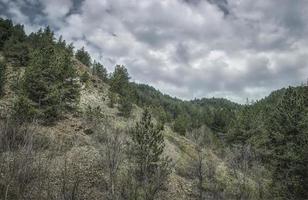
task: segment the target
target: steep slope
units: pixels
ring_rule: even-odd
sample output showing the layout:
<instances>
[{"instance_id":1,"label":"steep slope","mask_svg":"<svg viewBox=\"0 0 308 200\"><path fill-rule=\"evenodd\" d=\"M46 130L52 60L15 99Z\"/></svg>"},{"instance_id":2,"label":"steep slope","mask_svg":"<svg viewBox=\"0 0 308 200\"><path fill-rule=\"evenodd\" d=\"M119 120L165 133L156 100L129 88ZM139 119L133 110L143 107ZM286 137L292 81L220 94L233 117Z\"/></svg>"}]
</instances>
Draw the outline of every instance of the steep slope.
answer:
<instances>
[{"instance_id":1,"label":"steep slope","mask_svg":"<svg viewBox=\"0 0 308 200\"><path fill-rule=\"evenodd\" d=\"M80 100L77 112L67 114L61 119L50 125L36 124L33 128L35 144L39 150L33 158L39 162L42 158L49 166L46 172L51 180L50 187L54 190L61 190L60 186L62 179L58 176L67 176L68 185L66 189L69 191L74 187L74 183L78 180L80 196L83 199L99 199L104 195L100 187L107 172L101 159L103 153L104 143L99 142L109 135L114 134L114 130L119 130L124 137L128 137L127 132L140 118L143 109L134 104L132 113L129 118L125 118L119 115L118 104L113 108L108 107L108 93L109 85L103 82L97 77L91 75L89 79L86 83L81 83ZM198 158L198 145L191 140L176 133L167 125L165 124L164 131L166 145L165 154L172 158L174 165L173 173L171 175L167 195L167 199L194 199L196 181L194 173L195 168L194 164ZM206 183L205 187L210 188L219 186L222 189L217 189L216 193L227 194L231 195L236 189L238 179L229 167L227 161L220 158L214 153L213 146L209 145L203 151L205 156L203 161L214 170L210 182ZM79 76L89 69L75 59L74 64L78 71ZM247 190L254 194L256 186L254 181L248 179ZM1 100L1 105L9 104L13 97L12 93L7 93L7 96ZM203 134L208 135L212 134L210 129L204 129ZM63 171L65 169L70 171Z\"/></svg>"}]
</instances>

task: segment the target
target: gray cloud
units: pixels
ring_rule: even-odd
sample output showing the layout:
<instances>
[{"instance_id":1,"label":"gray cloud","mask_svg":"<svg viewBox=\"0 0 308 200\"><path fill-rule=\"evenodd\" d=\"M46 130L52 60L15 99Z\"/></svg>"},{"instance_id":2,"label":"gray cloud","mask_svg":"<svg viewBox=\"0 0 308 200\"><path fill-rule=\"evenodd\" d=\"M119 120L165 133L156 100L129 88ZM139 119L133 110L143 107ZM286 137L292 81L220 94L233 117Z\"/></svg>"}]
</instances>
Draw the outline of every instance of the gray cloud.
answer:
<instances>
[{"instance_id":1,"label":"gray cloud","mask_svg":"<svg viewBox=\"0 0 308 200\"><path fill-rule=\"evenodd\" d=\"M116 0L0 0L0 13L4 16L12 18L17 22L25 24L28 32L36 29L40 26L49 24L55 29L57 35L61 35L69 41L74 42L76 47L86 46L95 59L99 60L111 71L116 63L126 65L134 81L151 84L164 92L181 98L190 99L197 97L226 97L239 102L244 102L246 98L257 99L267 95L272 90L292 84L298 84L307 78L308 74L307 58L308 54L308 40L306 36L308 32L308 1L282 0L278 2L273 0L177 0L159 1L153 0L141 1L133 0L127 1Z\"/></svg>"}]
</instances>

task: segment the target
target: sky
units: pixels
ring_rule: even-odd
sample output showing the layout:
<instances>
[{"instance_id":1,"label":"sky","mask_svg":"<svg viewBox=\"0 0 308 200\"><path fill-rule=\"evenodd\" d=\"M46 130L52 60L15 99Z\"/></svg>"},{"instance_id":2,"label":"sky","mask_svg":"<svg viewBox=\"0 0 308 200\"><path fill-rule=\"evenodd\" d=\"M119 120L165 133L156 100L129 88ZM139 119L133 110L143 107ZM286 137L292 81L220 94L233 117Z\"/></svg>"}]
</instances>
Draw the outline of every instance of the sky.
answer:
<instances>
[{"instance_id":1,"label":"sky","mask_svg":"<svg viewBox=\"0 0 308 200\"><path fill-rule=\"evenodd\" d=\"M245 102L247 98L251 100L256 100L268 95L271 91L291 85L298 85L308 80L308 0L137 0L0 0L0 17L11 18L14 22L24 24L28 33L38 30L40 27L49 25L55 32L57 36L61 35L69 42L73 42L76 48L84 47L89 51L93 58L100 62L111 72L116 64L126 65L132 81L149 84L164 93L184 99L190 99L206 97L223 97L241 103Z\"/></svg>"}]
</instances>

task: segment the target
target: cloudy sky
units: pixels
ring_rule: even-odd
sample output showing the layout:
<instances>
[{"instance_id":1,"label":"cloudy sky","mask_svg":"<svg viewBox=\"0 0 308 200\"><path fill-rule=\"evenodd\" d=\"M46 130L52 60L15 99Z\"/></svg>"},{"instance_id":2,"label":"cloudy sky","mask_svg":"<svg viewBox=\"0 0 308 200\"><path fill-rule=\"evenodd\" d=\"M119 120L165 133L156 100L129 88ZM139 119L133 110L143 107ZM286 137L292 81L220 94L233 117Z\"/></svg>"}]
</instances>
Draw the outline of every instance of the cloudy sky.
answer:
<instances>
[{"instance_id":1,"label":"cloudy sky","mask_svg":"<svg viewBox=\"0 0 308 200\"><path fill-rule=\"evenodd\" d=\"M0 0L0 17L11 18L16 22L25 24L27 32L36 31L39 27L49 25L54 29L57 35L62 35L68 41L73 42L77 48L84 46L91 53L92 57L100 61L111 71L116 64L124 64L128 69L133 81L150 84L165 93L185 99L190 99L204 97L224 97L239 102L244 102L246 98L253 99L259 99L269 94L272 90L291 85L297 85L308 79L308 0L302 0L133 0Z\"/></svg>"}]
</instances>

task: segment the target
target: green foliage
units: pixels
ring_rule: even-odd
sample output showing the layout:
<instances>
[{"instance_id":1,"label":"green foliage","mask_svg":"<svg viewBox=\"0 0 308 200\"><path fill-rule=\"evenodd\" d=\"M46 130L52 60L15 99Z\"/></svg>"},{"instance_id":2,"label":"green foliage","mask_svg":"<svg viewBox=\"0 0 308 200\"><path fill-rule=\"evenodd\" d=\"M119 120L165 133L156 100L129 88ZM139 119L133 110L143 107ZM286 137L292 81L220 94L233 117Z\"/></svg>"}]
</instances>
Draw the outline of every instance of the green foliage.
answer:
<instances>
[{"instance_id":1,"label":"green foliage","mask_svg":"<svg viewBox=\"0 0 308 200\"><path fill-rule=\"evenodd\" d=\"M109 100L108 105L110 108L114 108L114 104L116 103L116 98L117 100L116 94L110 91L108 91L108 96Z\"/></svg>"},{"instance_id":2,"label":"green foliage","mask_svg":"<svg viewBox=\"0 0 308 200\"><path fill-rule=\"evenodd\" d=\"M131 112L133 107L132 104L127 97L122 97L124 96L120 97L119 103L119 107L120 115L127 118L130 116Z\"/></svg>"},{"instance_id":3,"label":"green foliage","mask_svg":"<svg viewBox=\"0 0 308 200\"><path fill-rule=\"evenodd\" d=\"M14 66L22 66L22 67L26 66L29 59L28 55L29 53L28 47L26 39L26 35L24 31L24 27L23 26L18 24L14 26L9 21L5 21L1 20L0 25L0 29L4 30L0 37L2 38L0 44L1 42L0 47L3 51L3 54L7 62L11 63Z\"/></svg>"},{"instance_id":4,"label":"green foliage","mask_svg":"<svg viewBox=\"0 0 308 200\"><path fill-rule=\"evenodd\" d=\"M209 125L214 131L222 133L226 133L230 126L231 120L234 116L234 115L231 111L227 109L221 108L222 109L217 109L213 114L213 116L211 124Z\"/></svg>"},{"instance_id":5,"label":"green foliage","mask_svg":"<svg viewBox=\"0 0 308 200\"><path fill-rule=\"evenodd\" d=\"M0 50L2 50L5 42L6 41L10 38L12 32L13 26L13 25L12 21L8 19L4 19L0 18Z\"/></svg>"},{"instance_id":6,"label":"green foliage","mask_svg":"<svg viewBox=\"0 0 308 200\"><path fill-rule=\"evenodd\" d=\"M179 99L171 97L162 93L154 88L150 86L142 84L131 83L131 93L133 97L132 101L141 107L151 107L155 116L159 119L164 117L165 123L171 123L175 121L178 116L186 116L187 121L184 125L186 130L191 130L199 128L203 125L211 126L212 125L218 130L216 131L225 132L229 127L231 122L235 115L235 112L241 107L237 104L229 101L225 99L215 99L217 98L195 100L189 101L183 101ZM181 127L183 133L184 127ZM215 122L214 119L215 114L216 115ZM160 112L163 110L165 112Z\"/></svg>"},{"instance_id":7,"label":"green foliage","mask_svg":"<svg viewBox=\"0 0 308 200\"><path fill-rule=\"evenodd\" d=\"M44 32L40 32L36 33L41 37L34 35L32 36L36 46L41 48L33 49L30 56L30 62L25 72L23 86L23 92L29 99L35 103L36 108L40 110L44 119L48 121L54 120L66 110L74 108L78 100L79 94L79 86L76 82L76 72L73 68L72 64L70 51L68 49L64 48L53 40L53 33L51 33L49 29L45 29ZM40 45L40 41L45 43L44 45ZM39 38L39 42L34 39Z\"/></svg>"},{"instance_id":8,"label":"green foliage","mask_svg":"<svg viewBox=\"0 0 308 200\"><path fill-rule=\"evenodd\" d=\"M113 92L120 94L122 96L128 96L129 92L129 80L130 78L126 68L123 66L117 65L115 68L115 69L110 78L110 91Z\"/></svg>"},{"instance_id":9,"label":"green foliage","mask_svg":"<svg viewBox=\"0 0 308 200\"><path fill-rule=\"evenodd\" d=\"M170 158L163 156L163 152L165 147L164 138L160 126L155 126L152 122L151 116L147 108L143 113L141 121L136 123L136 125L130 132L131 138L130 151L133 177L137 187L136 188L137 194L134 195L139 199L150 199L148 200L156 199L159 192L164 189L164 187L168 180L168 176L171 172Z\"/></svg>"},{"instance_id":10,"label":"green foliage","mask_svg":"<svg viewBox=\"0 0 308 200\"><path fill-rule=\"evenodd\" d=\"M308 183L307 170L308 130L307 119L308 115L307 111L308 107L305 101L308 97L303 91L308 89L305 86L297 90L294 88L288 88L283 97L274 110L270 115L267 123L267 127L269 135L269 140L267 144L268 150L270 151L269 158L270 163L273 168L273 183L276 190L276 195L288 199L300 199L308 197L307 189Z\"/></svg>"},{"instance_id":11,"label":"green foliage","mask_svg":"<svg viewBox=\"0 0 308 200\"><path fill-rule=\"evenodd\" d=\"M95 75L99 77L102 81L106 82L108 79L107 80L108 75L107 70L101 63L94 61L93 66L93 75Z\"/></svg>"},{"instance_id":12,"label":"green foliage","mask_svg":"<svg viewBox=\"0 0 308 200\"><path fill-rule=\"evenodd\" d=\"M187 127L188 127L188 119L183 115L181 115L179 116L175 119L173 127L174 131L180 134L181 135L185 136Z\"/></svg>"},{"instance_id":13,"label":"green foliage","mask_svg":"<svg viewBox=\"0 0 308 200\"><path fill-rule=\"evenodd\" d=\"M5 42L5 44L3 48L4 54L6 61L16 67L23 67L27 66L29 59L29 53L28 46L26 42L22 42L15 38L16 37L11 37L10 39Z\"/></svg>"},{"instance_id":14,"label":"green foliage","mask_svg":"<svg viewBox=\"0 0 308 200\"><path fill-rule=\"evenodd\" d=\"M87 134L92 134L96 129L100 127L99 125L101 125L104 120L105 115L104 117L103 111L100 106L94 107L88 106L85 110L84 114L84 118L85 122L84 127L86 127L88 128L83 131Z\"/></svg>"},{"instance_id":15,"label":"green foliage","mask_svg":"<svg viewBox=\"0 0 308 200\"><path fill-rule=\"evenodd\" d=\"M231 143L238 143L244 145L247 141L249 139L255 134L254 130L257 128L255 123L256 121L253 117L254 114L250 106L246 105L238 114L235 119L233 123L232 128L228 131L227 138L228 142Z\"/></svg>"},{"instance_id":16,"label":"green foliage","mask_svg":"<svg viewBox=\"0 0 308 200\"><path fill-rule=\"evenodd\" d=\"M20 122L31 122L31 121L39 116L39 114L34 102L33 102L26 97L22 95L19 95L15 101L13 105L12 114L13 118Z\"/></svg>"},{"instance_id":17,"label":"green foliage","mask_svg":"<svg viewBox=\"0 0 308 200\"><path fill-rule=\"evenodd\" d=\"M40 29L38 32L32 33L29 35L27 40L31 49L34 50L40 49L49 48L55 44L54 39L54 34L51 30L50 27L46 27L43 31L43 29Z\"/></svg>"},{"instance_id":18,"label":"green foliage","mask_svg":"<svg viewBox=\"0 0 308 200\"><path fill-rule=\"evenodd\" d=\"M171 120L171 118L170 114L165 111L162 106L157 106L159 107L150 107L151 113L153 113L153 115L157 117L157 119L159 122L160 123L163 125L169 121Z\"/></svg>"},{"instance_id":19,"label":"green foliage","mask_svg":"<svg viewBox=\"0 0 308 200\"><path fill-rule=\"evenodd\" d=\"M2 90L4 90L4 86L6 77L5 78L6 65L4 63L0 62L0 97L4 95L4 91Z\"/></svg>"},{"instance_id":20,"label":"green foliage","mask_svg":"<svg viewBox=\"0 0 308 200\"><path fill-rule=\"evenodd\" d=\"M88 67L92 66L91 65L91 59L90 55L84 48L83 46L81 49L77 50L76 54L75 55L76 59L77 59L82 63Z\"/></svg>"},{"instance_id":21,"label":"green foliage","mask_svg":"<svg viewBox=\"0 0 308 200\"><path fill-rule=\"evenodd\" d=\"M308 137L307 114L308 107L307 100L308 96L307 90L307 86L293 88L292 87L274 92L268 97L253 104L245 106L237 115L227 136L227 142L230 144L251 145L254 149L257 155L261 158L262 162L271 172L272 189L272 196L276 199L306 199L308 195L306 189L308 185L307 171L308 155Z\"/></svg>"},{"instance_id":22,"label":"green foliage","mask_svg":"<svg viewBox=\"0 0 308 200\"><path fill-rule=\"evenodd\" d=\"M118 93L120 97L119 102L119 110L121 115L125 117L129 117L132 109L132 100L131 102L132 94L132 89L130 85L129 80L130 78L126 68L123 66L117 65L114 71L111 76L109 81L110 85L110 93L108 93L112 96L109 96L110 102L110 107L111 105L112 107L114 98L113 99L112 93Z\"/></svg>"}]
</instances>

